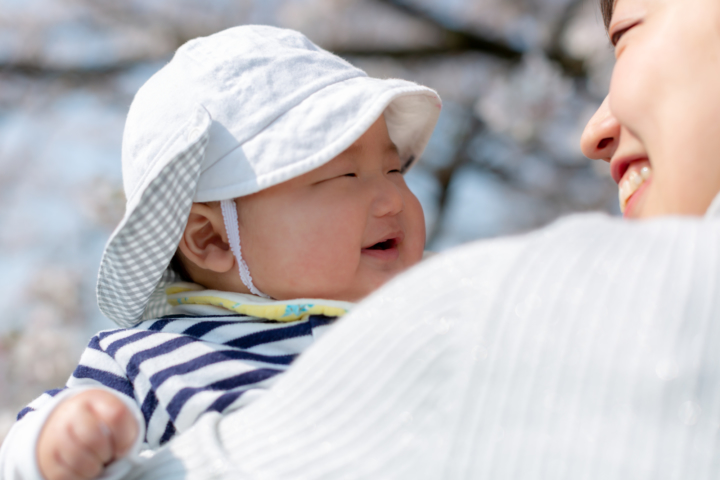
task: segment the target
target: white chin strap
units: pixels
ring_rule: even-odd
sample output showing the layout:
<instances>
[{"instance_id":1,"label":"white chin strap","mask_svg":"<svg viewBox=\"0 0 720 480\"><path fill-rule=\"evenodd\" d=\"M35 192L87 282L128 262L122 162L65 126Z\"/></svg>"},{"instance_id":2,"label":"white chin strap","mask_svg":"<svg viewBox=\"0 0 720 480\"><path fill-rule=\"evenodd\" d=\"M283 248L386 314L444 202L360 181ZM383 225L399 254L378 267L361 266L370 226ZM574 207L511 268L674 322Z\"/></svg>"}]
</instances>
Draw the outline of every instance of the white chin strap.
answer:
<instances>
[{"instance_id":1,"label":"white chin strap","mask_svg":"<svg viewBox=\"0 0 720 480\"><path fill-rule=\"evenodd\" d=\"M221 208L230 247L236 259L241 280L245 286L249 289L252 294L265 298L270 298L269 296L259 291L253 283L251 275L248 267L242 256L241 251L239 232L239 227L237 213L237 208L234 200L221 200Z\"/></svg>"}]
</instances>

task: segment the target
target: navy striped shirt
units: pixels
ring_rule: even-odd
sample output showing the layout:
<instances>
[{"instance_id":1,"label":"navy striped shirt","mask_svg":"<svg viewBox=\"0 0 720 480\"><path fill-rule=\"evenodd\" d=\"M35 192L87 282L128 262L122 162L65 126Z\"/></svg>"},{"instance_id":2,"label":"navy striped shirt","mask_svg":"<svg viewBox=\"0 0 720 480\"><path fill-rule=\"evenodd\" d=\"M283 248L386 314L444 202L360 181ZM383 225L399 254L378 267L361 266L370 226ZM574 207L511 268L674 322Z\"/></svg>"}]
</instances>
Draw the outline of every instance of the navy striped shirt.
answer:
<instances>
[{"instance_id":1,"label":"navy striped shirt","mask_svg":"<svg viewBox=\"0 0 720 480\"><path fill-rule=\"evenodd\" d=\"M227 412L240 408L262 394L294 360L301 353L316 340L336 318L315 314L294 322L279 322L241 315L219 315L205 316L176 315L143 322L133 328L102 331L92 338L65 388L93 385L102 385L129 397L138 405L146 424L146 442L151 449L166 443L175 433L188 429L204 413L212 411ZM29 412L40 409L63 389L47 391L19 413L18 421Z\"/></svg>"}]
</instances>

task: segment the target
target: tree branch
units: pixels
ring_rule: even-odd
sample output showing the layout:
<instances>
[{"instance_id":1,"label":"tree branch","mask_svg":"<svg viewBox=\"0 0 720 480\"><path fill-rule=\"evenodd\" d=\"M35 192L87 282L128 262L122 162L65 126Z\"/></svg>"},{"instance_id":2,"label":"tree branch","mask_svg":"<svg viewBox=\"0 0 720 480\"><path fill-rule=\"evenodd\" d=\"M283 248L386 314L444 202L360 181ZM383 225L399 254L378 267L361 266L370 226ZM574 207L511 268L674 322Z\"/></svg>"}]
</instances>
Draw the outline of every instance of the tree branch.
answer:
<instances>
[{"instance_id":1,"label":"tree branch","mask_svg":"<svg viewBox=\"0 0 720 480\"><path fill-rule=\"evenodd\" d=\"M506 43L472 31L451 27L441 20L435 17L432 13L416 7L403 0L376 0L382 3L392 6L408 15L428 21L446 33L449 43L443 52L441 48L438 53L453 53L465 51L479 51L500 58L513 61L520 59L525 52ZM547 57L557 63L566 75L573 77L581 77L586 75L586 67L583 61L568 56L562 49L560 45L561 34L565 27L581 4L583 0L574 0L569 8L565 10L563 16L555 27L551 43L546 52Z\"/></svg>"}]
</instances>

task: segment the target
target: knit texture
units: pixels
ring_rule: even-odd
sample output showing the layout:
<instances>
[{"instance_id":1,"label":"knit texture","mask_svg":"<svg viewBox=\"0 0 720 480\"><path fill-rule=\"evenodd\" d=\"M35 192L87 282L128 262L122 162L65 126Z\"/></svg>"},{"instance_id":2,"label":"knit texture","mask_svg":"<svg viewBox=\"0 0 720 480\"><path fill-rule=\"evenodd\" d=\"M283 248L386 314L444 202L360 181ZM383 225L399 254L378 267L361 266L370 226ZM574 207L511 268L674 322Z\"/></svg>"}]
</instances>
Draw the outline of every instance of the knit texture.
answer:
<instances>
[{"instance_id":1,"label":"knit texture","mask_svg":"<svg viewBox=\"0 0 720 480\"><path fill-rule=\"evenodd\" d=\"M601 215L573 216L538 232L509 239L481 242L432 258L372 295L302 356L263 398L242 410L218 419L202 419L190 434L180 436L136 472L137 478L390 479L710 479L720 475L718 431L720 424L720 264L720 221L676 217L633 223ZM200 447L215 467L200 463Z\"/></svg>"}]
</instances>

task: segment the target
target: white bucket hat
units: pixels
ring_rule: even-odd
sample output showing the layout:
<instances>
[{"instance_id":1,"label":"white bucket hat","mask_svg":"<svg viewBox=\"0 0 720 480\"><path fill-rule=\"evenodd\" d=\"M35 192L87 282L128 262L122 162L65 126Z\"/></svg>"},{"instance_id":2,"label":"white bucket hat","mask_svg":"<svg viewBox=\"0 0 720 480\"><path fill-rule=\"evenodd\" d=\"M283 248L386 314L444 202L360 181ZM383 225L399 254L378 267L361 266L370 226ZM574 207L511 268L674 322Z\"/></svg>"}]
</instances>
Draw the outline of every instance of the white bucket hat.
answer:
<instances>
[{"instance_id":1,"label":"white bucket hat","mask_svg":"<svg viewBox=\"0 0 720 480\"><path fill-rule=\"evenodd\" d=\"M97 289L99 307L105 315L124 328L163 313L166 303L161 287L179 279L169 266L187 221L192 203L225 200L248 195L298 176L323 165L348 148L384 113L390 137L408 168L422 153L436 124L442 103L434 90L400 79L377 80L340 58L320 48L298 32L266 26L241 26L191 41L180 47L170 62L155 74L137 93L128 113L123 139L122 154L123 181L127 200L125 215L106 246L100 265Z\"/></svg>"}]
</instances>

